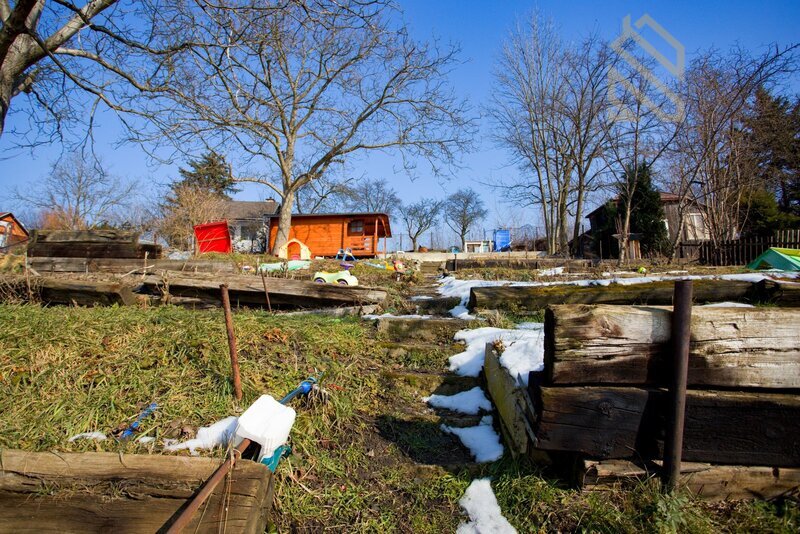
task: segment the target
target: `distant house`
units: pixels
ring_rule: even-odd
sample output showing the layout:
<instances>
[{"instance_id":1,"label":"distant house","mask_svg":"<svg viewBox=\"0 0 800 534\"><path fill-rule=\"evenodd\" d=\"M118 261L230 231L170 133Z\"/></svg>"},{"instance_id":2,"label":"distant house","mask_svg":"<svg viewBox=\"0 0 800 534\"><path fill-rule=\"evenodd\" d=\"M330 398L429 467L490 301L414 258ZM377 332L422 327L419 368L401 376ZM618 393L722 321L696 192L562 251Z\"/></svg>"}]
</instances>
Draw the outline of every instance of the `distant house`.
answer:
<instances>
[{"instance_id":1,"label":"distant house","mask_svg":"<svg viewBox=\"0 0 800 534\"><path fill-rule=\"evenodd\" d=\"M265 201L246 201L226 200L223 209L224 216L227 220L234 248L243 252L264 252L266 245L266 229L269 225L270 218L277 214L280 206L275 200L270 199Z\"/></svg>"},{"instance_id":2,"label":"distant house","mask_svg":"<svg viewBox=\"0 0 800 534\"><path fill-rule=\"evenodd\" d=\"M296 239L307 246L313 256L334 256L342 249L349 249L354 257L373 257L386 252L386 238L392 236L388 214L380 213L326 213L322 214L292 214L289 239ZM270 220L269 249L274 245L278 229L278 215L273 215ZM290 258L300 253L299 246L294 251L291 243L287 253Z\"/></svg>"},{"instance_id":3,"label":"distant house","mask_svg":"<svg viewBox=\"0 0 800 534\"><path fill-rule=\"evenodd\" d=\"M24 242L28 239L29 233L21 223L16 219L12 213L8 212L0 212L0 254L7 252L8 248L16 244Z\"/></svg>"},{"instance_id":4,"label":"distant house","mask_svg":"<svg viewBox=\"0 0 800 534\"><path fill-rule=\"evenodd\" d=\"M696 242L710 239L710 235L701 207L693 202L684 208L682 229L679 205L681 196L670 193L660 192L660 197L665 213L664 224L668 232L671 242ZM617 239L611 237L611 233L605 230L615 227L615 221L608 220L608 213L607 206L614 202L619 202L619 199L612 199L587 215L590 223L590 234L594 242L594 252L604 257L614 257L618 252L618 244ZM677 235L680 228L680 236Z\"/></svg>"}]
</instances>

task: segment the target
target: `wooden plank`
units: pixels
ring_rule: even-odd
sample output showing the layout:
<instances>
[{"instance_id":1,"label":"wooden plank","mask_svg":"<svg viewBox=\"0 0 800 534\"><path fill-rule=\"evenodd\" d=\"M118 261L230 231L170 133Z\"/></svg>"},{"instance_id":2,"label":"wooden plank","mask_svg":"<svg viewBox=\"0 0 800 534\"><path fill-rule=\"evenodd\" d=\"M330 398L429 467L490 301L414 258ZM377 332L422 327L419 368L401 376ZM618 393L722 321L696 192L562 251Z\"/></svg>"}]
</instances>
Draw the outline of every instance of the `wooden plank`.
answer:
<instances>
[{"instance_id":1,"label":"wooden plank","mask_svg":"<svg viewBox=\"0 0 800 534\"><path fill-rule=\"evenodd\" d=\"M539 448L546 450L574 451L600 459L641 457L646 458L661 458L666 395L664 390L636 388L591 387L536 387L533 392L537 402L538 419L535 428ZM796 430L800 425L800 395L689 390L687 396L683 459L687 461L733 464L790 467L800 466L800 434Z\"/></svg>"},{"instance_id":2,"label":"wooden plank","mask_svg":"<svg viewBox=\"0 0 800 534\"><path fill-rule=\"evenodd\" d=\"M476 287L471 289L469 305L470 310L507 309L534 311L545 309L547 306L561 304L629 304L671 305L672 301L674 281L661 281L639 284L612 284L605 286L592 286L586 287L573 285ZM745 281L709 280L694 280L694 298L697 303L731 301L751 302L753 294L753 284Z\"/></svg>"},{"instance_id":3,"label":"wooden plank","mask_svg":"<svg viewBox=\"0 0 800 534\"><path fill-rule=\"evenodd\" d=\"M666 385L669 375L666 366L670 348L671 310L666 308L602 305L554 305L545 314L545 370L548 384L644 384ZM765 388L800 388L800 309L786 308L737 308L695 307L693 311L688 383L695 386L754 387Z\"/></svg>"},{"instance_id":4,"label":"wooden plank","mask_svg":"<svg viewBox=\"0 0 800 534\"><path fill-rule=\"evenodd\" d=\"M168 456L122 455L111 453L33 453L5 450L0 457L2 468L0 475L0 532L120 532L149 533L158 531L173 520L180 509L221 462L217 459ZM191 532L216 532L226 529L230 532L262 533L271 502L272 476L265 466L249 461L238 462L229 483L221 485L187 529Z\"/></svg>"},{"instance_id":5,"label":"wooden plank","mask_svg":"<svg viewBox=\"0 0 800 534\"><path fill-rule=\"evenodd\" d=\"M28 257L61 257L84 258L145 258L145 254L149 258L155 259L161 257L161 246L153 244L140 244L109 242L102 243L90 242L33 242L28 247Z\"/></svg>"},{"instance_id":6,"label":"wooden plank","mask_svg":"<svg viewBox=\"0 0 800 534\"><path fill-rule=\"evenodd\" d=\"M171 273L165 276L147 275L142 280L143 290L151 294L160 295L167 293L177 296L219 301L219 287L221 283L228 283L232 305L263 306L265 302L264 289L261 277L243 275L207 276L200 274L190 277L186 275L172 276ZM370 304L382 302L388 293L382 289L363 286L344 286L332 284L322 284L309 281L267 277L265 279L272 306L284 308Z\"/></svg>"},{"instance_id":7,"label":"wooden plank","mask_svg":"<svg viewBox=\"0 0 800 534\"><path fill-rule=\"evenodd\" d=\"M800 469L757 466L737 466L715 465L707 463L682 462L679 486L686 489L698 498L711 501L757 499L773 499L795 494L800 486ZM656 475L660 467L659 463L652 463L648 465L625 460L582 460L578 469L577 485L585 491L603 491L619 489L623 485L640 482Z\"/></svg>"},{"instance_id":8,"label":"wooden plank","mask_svg":"<svg viewBox=\"0 0 800 534\"><path fill-rule=\"evenodd\" d=\"M82 230L78 231L68 230L40 230L32 232L32 241L43 242L67 242L126 243L135 244L138 242L139 234L131 231L113 230Z\"/></svg>"},{"instance_id":9,"label":"wooden plank","mask_svg":"<svg viewBox=\"0 0 800 534\"><path fill-rule=\"evenodd\" d=\"M487 344L485 352L484 372L488 394L498 413L506 438L505 442L515 457L526 454L530 440L526 429L527 423L525 416L523 389L518 383L499 362L499 356L491 344Z\"/></svg>"},{"instance_id":10,"label":"wooden plank","mask_svg":"<svg viewBox=\"0 0 800 534\"><path fill-rule=\"evenodd\" d=\"M133 272L140 273L144 272L175 271L193 273L237 273L238 269L234 262L204 260L200 259L182 260L156 259L100 258L28 257L28 265L40 273L57 272L101 272L122 274Z\"/></svg>"},{"instance_id":11,"label":"wooden plank","mask_svg":"<svg viewBox=\"0 0 800 534\"><path fill-rule=\"evenodd\" d=\"M459 319L439 318L422 319L418 318L392 317L382 317L375 320L377 330L383 339L394 341L404 341L413 340L427 342L451 342L455 333L468 327L469 321Z\"/></svg>"},{"instance_id":12,"label":"wooden plank","mask_svg":"<svg viewBox=\"0 0 800 534\"><path fill-rule=\"evenodd\" d=\"M37 277L31 284L44 304L92 306L107 306L116 304L123 305L131 305L136 304L137 300L130 286L120 283L112 282L80 280L72 280L61 278Z\"/></svg>"}]
</instances>

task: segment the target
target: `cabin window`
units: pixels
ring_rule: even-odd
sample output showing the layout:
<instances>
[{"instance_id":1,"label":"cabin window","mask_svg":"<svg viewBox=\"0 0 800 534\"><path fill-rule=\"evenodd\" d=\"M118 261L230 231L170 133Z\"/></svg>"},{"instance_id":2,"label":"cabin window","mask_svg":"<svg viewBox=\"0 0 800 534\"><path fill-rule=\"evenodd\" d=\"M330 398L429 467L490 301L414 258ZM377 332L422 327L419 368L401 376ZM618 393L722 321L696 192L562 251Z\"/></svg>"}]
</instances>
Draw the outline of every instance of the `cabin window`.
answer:
<instances>
[{"instance_id":1,"label":"cabin window","mask_svg":"<svg viewBox=\"0 0 800 534\"><path fill-rule=\"evenodd\" d=\"M356 234L360 235L363 234L364 228L364 220L354 220L349 223L348 232L350 234Z\"/></svg>"}]
</instances>

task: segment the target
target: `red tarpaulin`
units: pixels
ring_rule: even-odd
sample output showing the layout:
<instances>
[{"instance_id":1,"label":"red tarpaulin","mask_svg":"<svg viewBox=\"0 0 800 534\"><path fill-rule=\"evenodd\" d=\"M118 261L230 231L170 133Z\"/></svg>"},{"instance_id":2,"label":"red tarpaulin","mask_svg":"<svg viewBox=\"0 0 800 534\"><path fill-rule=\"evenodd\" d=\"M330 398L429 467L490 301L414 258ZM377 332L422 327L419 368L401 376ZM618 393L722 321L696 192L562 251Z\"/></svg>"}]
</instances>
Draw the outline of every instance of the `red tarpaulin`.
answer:
<instances>
[{"instance_id":1,"label":"red tarpaulin","mask_svg":"<svg viewBox=\"0 0 800 534\"><path fill-rule=\"evenodd\" d=\"M200 254L210 252L231 253L232 247L227 220L218 222L206 223L194 226L194 231L197 243L198 251Z\"/></svg>"}]
</instances>

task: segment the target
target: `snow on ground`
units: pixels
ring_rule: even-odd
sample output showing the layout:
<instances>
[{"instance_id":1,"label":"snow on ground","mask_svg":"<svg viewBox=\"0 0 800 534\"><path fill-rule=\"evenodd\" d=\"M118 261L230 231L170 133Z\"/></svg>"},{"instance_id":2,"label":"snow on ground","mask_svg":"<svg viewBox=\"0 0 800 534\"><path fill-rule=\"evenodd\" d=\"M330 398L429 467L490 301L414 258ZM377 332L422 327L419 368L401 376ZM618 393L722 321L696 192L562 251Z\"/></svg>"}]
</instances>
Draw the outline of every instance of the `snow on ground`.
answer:
<instances>
[{"instance_id":1,"label":"snow on ground","mask_svg":"<svg viewBox=\"0 0 800 534\"><path fill-rule=\"evenodd\" d=\"M471 427L453 427L446 425L441 425L442 431L456 435L469 450L478 463L492 462L501 458L504 450L499 436L495 431L492 425L492 417L487 415L483 417L478 425Z\"/></svg>"},{"instance_id":2,"label":"snow on ground","mask_svg":"<svg viewBox=\"0 0 800 534\"><path fill-rule=\"evenodd\" d=\"M385 313L381 315L369 314L362 315L362 318L368 320L386 318L416 319L430 319L432 315L419 315L415 314L401 315L394 315L390 313Z\"/></svg>"},{"instance_id":3,"label":"snow on ground","mask_svg":"<svg viewBox=\"0 0 800 534\"><path fill-rule=\"evenodd\" d=\"M470 522L460 524L456 534L516 534L516 530L503 515L490 484L490 478L474 479L459 502L459 504L469 516Z\"/></svg>"},{"instance_id":4,"label":"snow on ground","mask_svg":"<svg viewBox=\"0 0 800 534\"><path fill-rule=\"evenodd\" d=\"M482 410L491 411L492 407L491 403L486 397L482 389L477 386L470 390L465 391L449 396L435 394L428 397L423 397L422 400L433 407L446 409L472 415L478 414Z\"/></svg>"},{"instance_id":5,"label":"snow on ground","mask_svg":"<svg viewBox=\"0 0 800 534\"><path fill-rule=\"evenodd\" d=\"M520 385L528 386L529 372L544 370L544 323L523 323L526 327L512 332L525 332L526 335L522 338L505 345L505 349L499 358L499 363L508 370L511 376L517 379Z\"/></svg>"},{"instance_id":6,"label":"snow on ground","mask_svg":"<svg viewBox=\"0 0 800 534\"><path fill-rule=\"evenodd\" d=\"M706 304L699 307L750 307L748 308L754 307L753 305L744 303L736 302L720 302L718 303Z\"/></svg>"},{"instance_id":7,"label":"snow on ground","mask_svg":"<svg viewBox=\"0 0 800 534\"><path fill-rule=\"evenodd\" d=\"M521 374L526 385L529 371L538 371L543 369L544 335L542 323L522 323L523 328L511 329L506 329L490 327L462 330L455 334L454 340L465 342L467 346L464 351L449 358L450 364L450 370L461 376L478 376L483 366L485 354L485 345L498 340L502 341L505 349L500 359L500 363L509 370L514 378Z\"/></svg>"},{"instance_id":8,"label":"snow on ground","mask_svg":"<svg viewBox=\"0 0 800 534\"><path fill-rule=\"evenodd\" d=\"M416 295L418 296L413 296L408 299L411 301L415 301L432 300L433 298L432 296L424 295Z\"/></svg>"},{"instance_id":9,"label":"snow on ground","mask_svg":"<svg viewBox=\"0 0 800 534\"><path fill-rule=\"evenodd\" d=\"M89 439L101 441L107 439L107 437L104 433L95 431L96 432L91 432L81 433L73 436L68 439L68 442L73 442L80 439Z\"/></svg>"},{"instance_id":10,"label":"snow on ground","mask_svg":"<svg viewBox=\"0 0 800 534\"><path fill-rule=\"evenodd\" d=\"M238 418L234 416L229 416L207 427L202 427L198 429L196 438L179 443L171 443L165 445L164 450L169 451L174 451L184 449L189 449L192 455L197 455L196 449L211 449L217 446L227 446L234 437L238 422Z\"/></svg>"}]
</instances>

